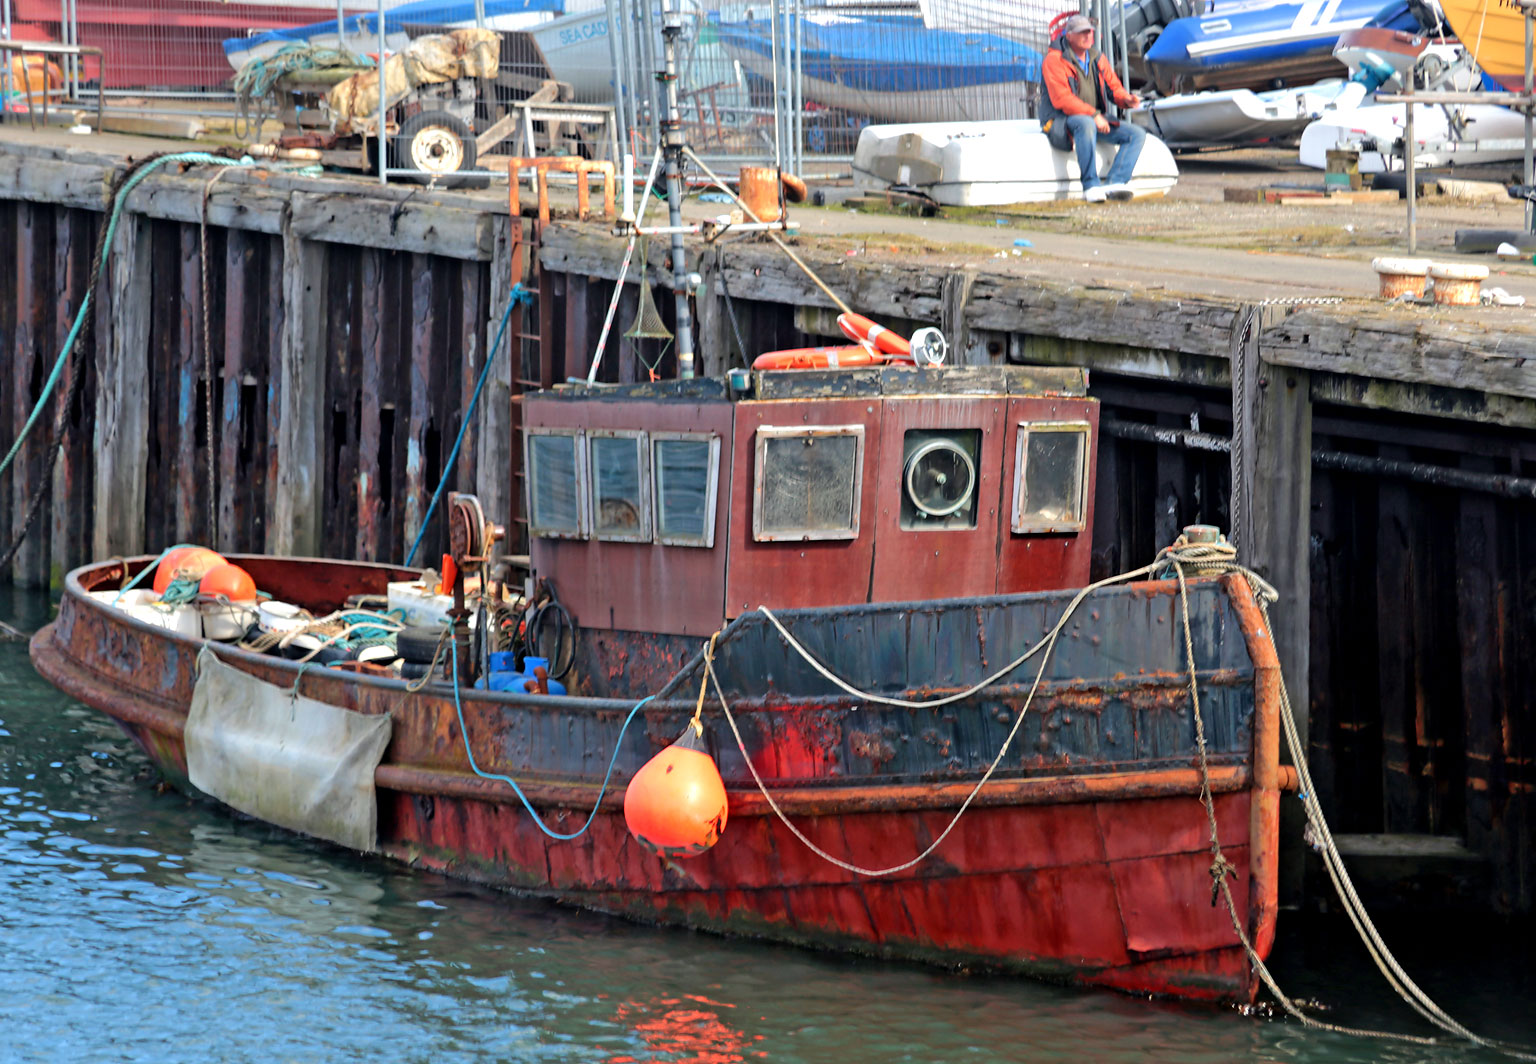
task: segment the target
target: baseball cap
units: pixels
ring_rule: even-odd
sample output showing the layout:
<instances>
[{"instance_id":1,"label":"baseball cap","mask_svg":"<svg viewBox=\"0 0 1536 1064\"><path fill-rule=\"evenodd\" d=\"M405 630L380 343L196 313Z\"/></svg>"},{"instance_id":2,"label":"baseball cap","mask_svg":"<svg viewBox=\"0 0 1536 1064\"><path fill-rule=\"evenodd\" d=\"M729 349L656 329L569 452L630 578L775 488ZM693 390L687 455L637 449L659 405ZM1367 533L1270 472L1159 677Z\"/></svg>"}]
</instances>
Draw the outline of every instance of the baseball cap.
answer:
<instances>
[{"instance_id":1,"label":"baseball cap","mask_svg":"<svg viewBox=\"0 0 1536 1064\"><path fill-rule=\"evenodd\" d=\"M1069 18L1062 27L1062 34L1068 35L1082 32L1086 30L1092 30L1096 28L1091 19L1084 15L1078 14Z\"/></svg>"}]
</instances>

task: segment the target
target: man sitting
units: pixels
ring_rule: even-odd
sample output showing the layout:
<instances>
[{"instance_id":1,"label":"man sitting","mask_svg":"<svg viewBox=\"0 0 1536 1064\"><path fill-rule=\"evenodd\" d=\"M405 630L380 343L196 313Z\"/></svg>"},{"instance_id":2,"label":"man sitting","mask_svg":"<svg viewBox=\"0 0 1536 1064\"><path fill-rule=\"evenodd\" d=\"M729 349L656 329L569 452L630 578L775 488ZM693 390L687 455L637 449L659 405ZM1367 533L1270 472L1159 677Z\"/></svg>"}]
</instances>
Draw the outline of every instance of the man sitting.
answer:
<instances>
[{"instance_id":1,"label":"man sitting","mask_svg":"<svg viewBox=\"0 0 1536 1064\"><path fill-rule=\"evenodd\" d=\"M1104 112L1111 103L1124 107L1137 107L1141 98L1125 90L1105 56L1095 48L1095 27L1090 19L1080 14L1067 19L1060 38L1048 52L1042 66L1041 125L1054 149L1066 151L1075 146L1085 200L1093 203L1104 202L1106 198L1129 199L1132 195L1128 185L1147 134L1133 122L1112 120ZM1103 184L1099 179L1095 147L1099 140L1120 146Z\"/></svg>"}]
</instances>

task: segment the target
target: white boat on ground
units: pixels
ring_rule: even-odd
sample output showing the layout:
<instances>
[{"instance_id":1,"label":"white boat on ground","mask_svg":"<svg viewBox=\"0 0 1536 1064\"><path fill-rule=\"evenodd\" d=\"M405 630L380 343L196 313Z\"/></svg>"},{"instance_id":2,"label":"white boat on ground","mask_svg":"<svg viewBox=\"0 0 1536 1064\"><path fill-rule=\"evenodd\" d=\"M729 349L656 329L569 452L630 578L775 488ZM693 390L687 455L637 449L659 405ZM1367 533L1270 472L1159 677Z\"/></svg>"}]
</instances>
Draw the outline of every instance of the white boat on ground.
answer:
<instances>
[{"instance_id":1,"label":"white boat on ground","mask_svg":"<svg viewBox=\"0 0 1536 1064\"><path fill-rule=\"evenodd\" d=\"M1189 93L1151 100L1128 114L1129 118L1159 137L1172 149L1231 147L1289 140L1299 136L1308 124L1335 110L1353 110L1365 98L1365 86L1335 78L1305 87L1258 92L1242 89Z\"/></svg>"},{"instance_id":2,"label":"white boat on ground","mask_svg":"<svg viewBox=\"0 0 1536 1064\"><path fill-rule=\"evenodd\" d=\"M1414 122L1415 162L1417 166L1476 165L1514 160L1523 157L1524 116L1507 108L1490 105L1440 106L1420 105L1415 108ZM1400 104L1368 104L1352 110L1335 112L1308 125L1301 135L1299 158L1302 165L1324 169L1327 151L1341 147L1360 150L1359 169L1364 174L1404 169L1402 154L1393 147L1404 134L1405 106Z\"/></svg>"},{"instance_id":3,"label":"white boat on ground","mask_svg":"<svg viewBox=\"0 0 1536 1064\"><path fill-rule=\"evenodd\" d=\"M919 190L945 206L986 206L1082 198L1083 193L1075 153L1054 150L1036 120L924 123L868 126L861 131L853 162L854 186L863 191L880 191L895 186ZM1170 151L1156 136L1148 135L1129 186L1136 198L1162 197L1177 183L1178 169ZM1100 173L1107 171L1117 149L1111 145L1098 146Z\"/></svg>"}]
</instances>

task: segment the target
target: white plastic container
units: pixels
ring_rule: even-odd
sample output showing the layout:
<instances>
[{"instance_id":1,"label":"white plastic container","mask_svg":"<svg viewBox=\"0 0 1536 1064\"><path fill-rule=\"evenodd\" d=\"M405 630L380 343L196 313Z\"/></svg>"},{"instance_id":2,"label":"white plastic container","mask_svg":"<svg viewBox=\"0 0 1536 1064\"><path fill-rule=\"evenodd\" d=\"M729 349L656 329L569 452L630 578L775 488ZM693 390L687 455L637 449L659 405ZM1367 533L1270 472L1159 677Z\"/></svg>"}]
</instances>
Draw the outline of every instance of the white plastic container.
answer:
<instances>
[{"instance_id":1,"label":"white plastic container","mask_svg":"<svg viewBox=\"0 0 1536 1064\"><path fill-rule=\"evenodd\" d=\"M225 603L205 602L197 606L202 621L202 633L206 639L218 641L231 641L241 638L260 615L256 603L234 602Z\"/></svg>"},{"instance_id":2,"label":"white plastic container","mask_svg":"<svg viewBox=\"0 0 1536 1064\"><path fill-rule=\"evenodd\" d=\"M403 623L410 626L440 626L449 624L449 613L453 605L452 595L436 593L430 585L418 582L392 582L387 585L387 606L390 611L400 610L403 614Z\"/></svg>"},{"instance_id":3,"label":"white plastic container","mask_svg":"<svg viewBox=\"0 0 1536 1064\"><path fill-rule=\"evenodd\" d=\"M257 605L259 627L265 632L289 632L302 627L313 619L308 611L289 603L273 600L268 600Z\"/></svg>"},{"instance_id":4,"label":"white plastic container","mask_svg":"<svg viewBox=\"0 0 1536 1064\"><path fill-rule=\"evenodd\" d=\"M125 591L89 591L90 597L109 606L123 611L137 621L192 637L203 637L203 619L194 605L168 606L160 602L159 595L151 589L138 588Z\"/></svg>"}]
</instances>

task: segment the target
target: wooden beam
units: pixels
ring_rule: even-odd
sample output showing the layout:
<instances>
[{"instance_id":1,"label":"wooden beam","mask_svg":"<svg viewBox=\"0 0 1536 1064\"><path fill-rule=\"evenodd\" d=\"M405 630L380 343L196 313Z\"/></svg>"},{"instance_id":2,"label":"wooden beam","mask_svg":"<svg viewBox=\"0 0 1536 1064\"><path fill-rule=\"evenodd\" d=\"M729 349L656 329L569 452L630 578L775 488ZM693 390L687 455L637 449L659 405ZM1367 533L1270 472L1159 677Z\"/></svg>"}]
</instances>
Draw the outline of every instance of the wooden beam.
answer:
<instances>
[{"instance_id":1,"label":"wooden beam","mask_svg":"<svg viewBox=\"0 0 1536 1064\"><path fill-rule=\"evenodd\" d=\"M267 551L277 555L317 556L321 554L325 464L323 458L326 364L328 265L327 245L302 240L290 225L284 225L282 236L284 317L279 349L282 387L278 403L277 472L272 518L267 531Z\"/></svg>"},{"instance_id":2,"label":"wooden beam","mask_svg":"<svg viewBox=\"0 0 1536 1064\"><path fill-rule=\"evenodd\" d=\"M121 216L95 305L97 336L96 372L98 384L94 444L97 460L94 506L93 554L99 558L143 552L148 416L148 337L152 257L147 222L137 215Z\"/></svg>"},{"instance_id":3,"label":"wooden beam","mask_svg":"<svg viewBox=\"0 0 1536 1064\"><path fill-rule=\"evenodd\" d=\"M386 358L405 354L385 351L385 321L388 311L383 253L372 248L362 251L362 275L358 291L362 302L362 321L359 356L360 360L359 417L356 471L353 486L357 509L357 526L354 549L356 558L372 561L378 560L381 487L379 480L379 413L381 368ZM411 466L408 459L407 478L409 483ZM416 456L419 470L419 450Z\"/></svg>"},{"instance_id":4,"label":"wooden beam","mask_svg":"<svg viewBox=\"0 0 1536 1064\"><path fill-rule=\"evenodd\" d=\"M91 502L89 488L92 462L85 460L91 453L89 440L82 442L86 417L75 418L71 415L69 438L54 468L51 532L51 584L57 584L65 572L90 560L90 523L82 518ZM54 256L55 326L52 341L56 350L62 350L83 298L90 267L87 261L94 245L85 213L57 206L54 211L55 239ZM91 346L84 343L68 365L58 386L68 395L78 375L86 377L79 384L79 402L86 411L92 399L86 388Z\"/></svg>"},{"instance_id":5,"label":"wooden beam","mask_svg":"<svg viewBox=\"0 0 1536 1064\"><path fill-rule=\"evenodd\" d=\"M222 341L222 359L217 370L222 387L214 390L220 404L214 420L217 432L217 550L235 551L256 546L243 542L248 530L240 502L244 470L240 467L240 454L243 388L248 348L251 340L248 322L252 309L251 300L260 294L251 292L254 255L250 234L239 230L227 230L224 263L224 301L218 318Z\"/></svg>"},{"instance_id":6,"label":"wooden beam","mask_svg":"<svg viewBox=\"0 0 1536 1064\"><path fill-rule=\"evenodd\" d=\"M34 380L43 381L51 370L58 352L52 350L46 325L48 248L52 241L51 210L43 204L21 204L17 212L17 242L14 248L16 328L8 375L10 389L8 442L17 438L41 394L34 390ZM35 494L51 487L44 481L44 463L57 405L62 399L62 380L55 388L55 395L40 413L27 439L15 455L9 474L11 505L10 527L0 550L21 533ZM22 542L9 566L12 583L32 589L45 586L47 578L48 545L47 522L39 518Z\"/></svg>"},{"instance_id":7,"label":"wooden beam","mask_svg":"<svg viewBox=\"0 0 1536 1064\"><path fill-rule=\"evenodd\" d=\"M1305 744L1309 736L1311 579L1310 568L1312 469L1312 408L1308 375L1304 370L1267 365L1261 357L1262 346L1274 307L1253 306L1251 327L1244 332L1242 315L1232 342L1238 365L1234 366L1234 445L1232 455L1234 530L1240 558L1274 586L1281 597L1270 613L1276 648L1297 729ZM1288 802L1282 825L1281 904L1295 904L1301 898L1304 849L1294 805Z\"/></svg>"},{"instance_id":8,"label":"wooden beam","mask_svg":"<svg viewBox=\"0 0 1536 1064\"><path fill-rule=\"evenodd\" d=\"M424 256L412 256L410 263L410 304L413 323L412 342L409 353L409 416L404 493L404 533L407 544L414 542L423 524L437 481L428 481L426 469L427 430L433 420L433 356L443 354L434 351L435 311L433 304L433 262ZM440 452L445 459L457 426L442 421L439 425ZM439 511L447 504L445 492L439 503ZM439 478L450 471L440 470Z\"/></svg>"},{"instance_id":9,"label":"wooden beam","mask_svg":"<svg viewBox=\"0 0 1536 1064\"><path fill-rule=\"evenodd\" d=\"M516 335L529 315L513 308L499 349L492 348L514 284L525 280L512 271L520 260L513 246L515 225L519 235L526 224L521 218L498 218L493 221L494 253L490 260L487 307L488 313L483 323L487 357L495 359L477 408L478 455L475 490L490 521L510 527L512 516L512 448L522 443L510 439L511 409L515 368L521 357L521 342Z\"/></svg>"}]
</instances>

